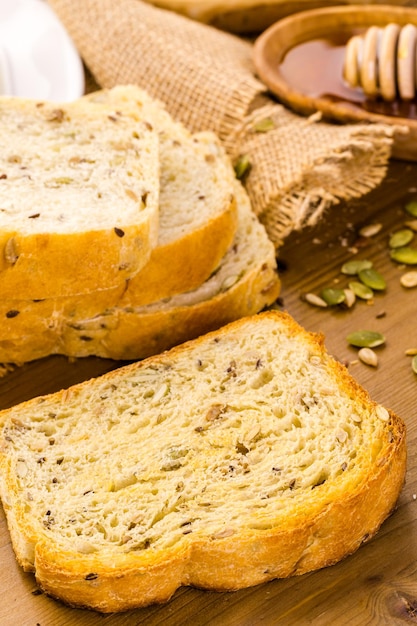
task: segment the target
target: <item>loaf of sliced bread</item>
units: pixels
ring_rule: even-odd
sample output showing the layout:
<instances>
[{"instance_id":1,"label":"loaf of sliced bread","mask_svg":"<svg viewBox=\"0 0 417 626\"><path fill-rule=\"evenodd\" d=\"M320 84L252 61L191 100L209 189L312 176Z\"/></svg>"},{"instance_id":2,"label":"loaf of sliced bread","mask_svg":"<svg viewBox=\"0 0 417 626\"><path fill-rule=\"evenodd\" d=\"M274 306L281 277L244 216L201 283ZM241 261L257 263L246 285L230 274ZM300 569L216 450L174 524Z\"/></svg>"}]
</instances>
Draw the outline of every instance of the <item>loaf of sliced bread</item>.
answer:
<instances>
[{"instance_id":1,"label":"loaf of sliced bread","mask_svg":"<svg viewBox=\"0 0 417 626\"><path fill-rule=\"evenodd\" d=\"M30 309L8 319L9 327L22 315L25 322L19 325L20 334L12 331L0 338L0 362L24 362L55 354L79 357L92 355L125 360L144 358L216 328L235 319L258 312L275 301L280 291L280 283L276 270L275 250L264 229L252 211L249 199L241 184L234 180L234 192L238 208L238 228L235 239L216 272L204 283L194 290L144 306L119 306L101 310L99 314L88 317L82 317L86 310L85 297L72 300L72 308L68 306L64 311L46 311L47 302L32 303Z\"/></svg>"},{"instance_id":2,"label":"loaf of sliced bread","mask_svg":"<svg viewBox=\"0 0 417 626\"><path fill-rule=\"evenodd\" d=\"M235 195L235 181L229 161L212 133L199 133L191 138L175 139L172 143L166 138L161 159L160 220L158 243L152 251L149 262L131 279L118 287L96 291L81 295L39 299L3 298L0 302L0 342L6 339L17 338L48 328L56 328L63 319L76 317L83 319L95 316L110 308L145 305L169 296L196 288L204 282L218 266L232 243L237 227L237 211Z\"/></svg>"},{"instance_id":3,"label":"loaf of sliced bread","mask_svg":"<svg viewBox=\"0 0 417 626\"><path fill-rule=\"evenodd\" d=\"M370 399L343 366L327 355L322 337L303 330L288 314L272 311L245 318L174 349L49 396L40 397L0 413L0 492L18 563L27 571L33 571L42 590L69 604L111 613L168 600L180 585L192 585L206 589L235 590L278 578L301 574L336 563L371 539L394 508L404 480L406 461L405 428L400 418Z\"/></svg>"},{"instance_id":4,"label":"loaf of sliced bread","mask_svg":"<svg viewBox=\"0 0 417 626\"><path fill-rule=\"evenodd\" d=\"M3 298L39 299L79 294L118 286L136 274L149 260L151 250L157 242L159 207L159 159L158 136L149 121L139 117L135 106L114 112L114 106L103 104L88 108L81 100L63 105L2 96L0 104L0 292Z\"/></svg>"},{"instance_id":5,"label":"loaf of sliced bread","mask_svg":"<svg viewBox=\"0 0 417 626\"><path fill-rule=\"evenodd\" d=\"M82 318L93 317L108 308L117 306L144 305L175 294L194 289L204 282L217 267L233 241L237 226L237 212L234 194L234 171L228 158L215 135L209 131L191 135L181 124L174 122L162 105L149 97L145 92L132 86L97 92L87 102L112 104L118 112L121 106L135 107L138 116L151 122L160 138L160 197L158 243L152 250L149 261L136 275L123 285L78 296L39 299L3 298L0 304L0 340L25 335L34 328L33 316L43 317L45 327L55 327L58 319L76 314Z\"/></svg>"}]
</instances>

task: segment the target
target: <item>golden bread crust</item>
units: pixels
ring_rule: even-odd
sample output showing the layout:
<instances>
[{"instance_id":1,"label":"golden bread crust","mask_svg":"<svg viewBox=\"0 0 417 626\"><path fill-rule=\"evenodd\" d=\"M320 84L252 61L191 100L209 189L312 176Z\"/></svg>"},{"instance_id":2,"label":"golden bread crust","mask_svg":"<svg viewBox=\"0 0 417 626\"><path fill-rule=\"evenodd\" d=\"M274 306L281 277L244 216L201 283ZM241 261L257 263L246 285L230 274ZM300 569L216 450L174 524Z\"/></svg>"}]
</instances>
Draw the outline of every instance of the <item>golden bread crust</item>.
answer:
<instances>
[{"instance_id":1,"label":"golden bread crust","mask_svg":"<svg viewBox=\"0 0 417 626\"><path fill-rule=\"evenodd\" d=\"M148 261L157 239L159 216L159 176L158 135L131 109L126 108L116 116L112 116L113 109L103 104L87 109L77 101L60 106L4 96L0 101L0 123L3 127L2 135L0 195L3 209L0 218L0 291L4 299L39 299L81 294L102 289L116 288L135 275ZM123 166L118 182L114 182L114 159Z\"/></svg>"},{"instance_id":2,"label":"golden bread crust","mask_svg":"<svg viewBox=\"0 0 417 626\"><path fill-rule=\"evenodd\" d=\"M71 605L91 608L103 612L120 611L168 600L179 586L188 585L217 590L239 589L277 578L301 574L337 563L372 538L395 505L404 481L406 466L405 426L399 417L377 405L341 365L327 356L322 337L302 330L288 314L271 311L241 320L161 354L49 396L33 400L1 413L2 432L0 462L0 491L18 560L25 568L32 568L43 590ZM98 435L105 427L106 412L112 412L111 451L120 446L125 464L129 455L116 435L118 410L127 413L125 389L134 389L128 422L135 459L142 457L145 471L139 484L124 483L127 493L115 485L103 495L100 487L109 453L103 449L93 483L81 470L77 480L61 490L73 502L69 509L75 515L79 497L76 492L91 483L92 492L85 491L84 509L106 503L121 515L130 502L133 511L146 496L146 481L161 488L161 512L154 517L153 508L157 493L148 502L152 522L147 542L131 547L122 529L93 549L87 524L83 547L58 531L59 514L52 494L46 500L51 510L40 520L27 512L26 492L31 489L27 475L17 464L24 457L29 468L31 454L19 440L38 442L42 463L34 462L37 474L49 476L47 465L54 446L42 449L41 434L47 430L46 416L67 412L54 431L54 445L66 445L65 454L89 455L94 449L85 434L82 414L69 431L65 423L77 406L88 417L88 429ZM161 448L178 451L168 472L146 464L140 444L133 444L136 422L141 436L148 432L145 444L149 458L154 444L157 458ZM317 458L328 471L308 479L304 455L314 440ZM139 381L156 389L154 413L157 420L146 432L145 406L148 401ZM278 393L292 365L298 389L286 389L288 402ZM166 542L163 534L154 534L175 518L176 537ZM227 378L211 391L203 385L212 384L215 371L223 377L227 362L231 363ZM178 423L182 423L181 440L188 443L186 451L173 447ZM276 492L285 459L293 468ZM291 450L298 427L304 435L302 445ZM186 403L173 405L177 384ZM174 502L164 509L162 500L170 498L169 484L173 487ZM165 441L158 438L157 425L165 413L162 429ZM218 409L219 389L224 383L222 408ZM205 483L193 484L201 470ZM226 474L216 463L224 458ZM316 395L307 394L313 382ZM60 428L66 431L61 444ZM316 436L307 438L311 427ZM97 513L97 523L106 524ZM279 459L282 446L287 454ZM347 437L340 436L341 424ZM295 460L302 454L299 467ZM241 433L236 442L236 428ZM230 411L230 428L226 423ZM290 366L288 356L295 358Z\"/></svg>"}]
</instances>

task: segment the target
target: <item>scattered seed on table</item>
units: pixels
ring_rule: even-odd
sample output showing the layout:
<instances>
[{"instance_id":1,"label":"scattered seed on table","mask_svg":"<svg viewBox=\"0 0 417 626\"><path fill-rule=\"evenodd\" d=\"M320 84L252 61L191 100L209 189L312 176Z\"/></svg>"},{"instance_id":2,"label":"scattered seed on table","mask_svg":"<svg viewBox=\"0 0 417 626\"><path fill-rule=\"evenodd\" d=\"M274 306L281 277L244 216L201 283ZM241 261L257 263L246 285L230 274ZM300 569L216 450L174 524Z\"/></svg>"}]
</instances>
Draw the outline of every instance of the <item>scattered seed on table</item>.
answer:
<instances>
[{"instance_id":1,"label":"scattered seed on table","mask_svg":"<svg viewBox=\"0 0 417 626\"><path fill-rule=\"evenodd\" d=\"M345 297L344 304L349 308L350 308L355 304L356 300L356 295L351 289L347 288L345 290L344 288Z\"/></svg>"},{"instance_id":2,"label":"scattered seed on table","mask_svg":"<svg viewBox=\"0 0 417 626\"><path fill-rule=\"evenodd\" d=\"M369 238L377 234L381 231L382 227L382 224L378 223L372 223L374 224L369 224L364 226L359 230L359 234L363 237Z\"/></svg>"},{"instance_id":3,"label":"scattered seed on table","mask_svg":"<svg viewBox=\"0 0 417 626\"><path fill-rule=\"evenodd\" d=\"M353 276L358 274L361 270L368 269L372 268L372 262L367 260L352 260L347 262L342 265L341 272L346 275L350 275Z\"/></svg>"},{"instance_id":4,"label":"scattered seed on table","mask_svg":"<svg viewBox=\"0 0 417 626\"><path fill-rule=\"evenodd\" d=\"M334 306L343 303L345 299L345 293L343 289L331 288L326 288L321 291L320 296L329 306Z\"/></svg>"},{"instance_id":5,"label":"scattered seed on table","mask_svg":"<svg viewBox=\"0 0 417 626\"><path fill-rule=\"evenodd\" d=\"M358 352L358 356L361 361L365 364L373 367L377 367L378 363L378 358L376 354L372 349L367 347L362 347Z\"/></svg>"},{"instance_id":6,"label":"scattered seed on table","mask_svg":"<svg viewBox=\"0 0 417 626\"><path fill-rule=\"evenodd\" d=\"M417 355L417 348L410 348L405 351L405 355L408 356L413 356Z\"/></svg>"},{"instance_id":7,"label":"scattered seed on table","mask_svg":"<svg viewBox=\"0 0 417 626\"><path fill-rule=\"evenodd\" d=\"M405 209L408 213L414 217L417 217L417 201L410 201L405 205Z\"/></svg>"},{"instance_id":8,"label":"scattered seed on table","mask_svg":"<svg viewBox=\"0 0 417 626\"><path fill-rule=\"evenodd\" d=\"M322 298L317 295L313 293L308 293L303 296L303 299L313 306L321 307L322 308L326 308L328 305Z\"/></svg>"},{"instance_id":9,"label":"scattered seed on table","mask_svg":"<svg viewBox=\"0 0 417 626\"><path fill-rule=\"evenodd\" d=\"M415 220L406 221L405 224L405 226L409 228L415 232L417 232L417 219L413 219Z\"/></svg>"},{"instance_id":10,"label":"scattered seed on table","mask_svg":"<svg viewBox=\"0 0 417 626\"><path fill-rule=\"evenodd\" d=\"M358 281L349 281L349 287L357 297L363 300L371 300L374 295L373 290L366 285Z\"/></svg>"},{"instance_id":11,"label":"scattered seed on table","mask_svg":"<svg viewBox=\"0 0 417 626\"><path fill-rule=\"evenodd\" d=\"M417 286L417 271L409 271L411 272L407 272L401 276L400 281L401 285L406 288L412 288Z\"/></svg>"},{"instance_id":12,"label":"scattered seed on table","mask_svg":"<svg viewBox=\"0 0 417 626\"><path fill-rule=\"evenodd\" d=\"M412 360L411 366L414 373L417 374L417 355L415 355Z\"/></svg>"},{"instance_id":13,"label":"scattered seed on table","mask_svg":"<svg viewBox=\"0 0 417 626\"><path fill-rule=\"evenodd\" d=\"M386 282L379 272L377 272L374 268L364 269L359 272L358 276L361 282L368 287L373 290L382 291L386 289Z\"/></svg>"},{"instance_id":14,"label":"scattered seed on table","mask_svg":"<svg viewBox=\"0 0 417 626\"><path fill-rule=\"evenodd\" d=\"M347 337L347 340L350 345L361 348L364 347L371 348L379 346L385 344L385 339L384 335L380 333L375 331L365 330L361 330L350 333Z\"/></svg>"},{"instance_id":15,"label":"scattered seed on table","mask_svg":"<svg viewBox=\"0 0 417 626\"><path fill-rule=\"evenodd\" d=\"M406 247L396 248L392 249L390 253L391 259L399 263L407 265L417 265L417 249L405 246Z\"/></svg>"},{"instance_id":16,"label":"scattered seed on table","mask_svg":"<svg viewBox=\"0 0 417 626\"><path fill-rule=\"evenodd\" d=\"M409 228L405 228L397 231L392 234L389 239L389 248L397 248L406 246L413 240L414 236L414 232Z\"/></svg>"}]
</instances>

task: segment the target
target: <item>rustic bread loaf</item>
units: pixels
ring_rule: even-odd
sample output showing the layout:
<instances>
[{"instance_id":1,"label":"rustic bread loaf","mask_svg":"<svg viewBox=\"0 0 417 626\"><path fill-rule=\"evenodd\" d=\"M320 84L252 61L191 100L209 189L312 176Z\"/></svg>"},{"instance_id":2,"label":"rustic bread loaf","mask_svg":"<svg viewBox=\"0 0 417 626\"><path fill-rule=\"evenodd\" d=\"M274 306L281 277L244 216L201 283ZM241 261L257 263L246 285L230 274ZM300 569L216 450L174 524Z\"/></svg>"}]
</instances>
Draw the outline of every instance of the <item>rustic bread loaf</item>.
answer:
<instances>
[{"instance_id":1,"label":"rustic bread loaf","mask_svg":"<svg viewBox=\"0 0 417 626\"><path fill-rule=\"evenodd\" d=\"M0 104L0 292L3 298L37 299L84 293L120 285L139 271L146 263L157 240L159 201L159 167L158 136L148 121L139 118L134 107L114 113L114 106L99 105L88 108L79 101L62 105L2 96Z\"/></svg>"},{"instance_id":2,"label":"rustic bread loaf","mask_svg":"<svg viewBox=\"0 0 417 626\"><path fill-rule=\"evenodd\" d=\"M38 582L45 591L69 604L110 613L168 600L180 585L194 585L205 589L234 590L332 565L370 539L393 509L404 481L406 460L405 427L399 417L371 400L342 365L326 354L322 338L300 328L290 316L274 311L246 318L158 356L125 367L53 395L38 398L0 413L0 492L18 563L26 570L34 571Z\"/></svg>"},{"instance_id":3,"label":"rustic bread loaf","mask_svg":"<svg viewBox=\"0 0 417 626\"><path fill-rule=\"evenodd\" d=\"M29 311L23 311L17 316L8 320L10 328L20 315L24 316L25 323L19 325L20 334L11 332L0 337L0 362L24 362L57 353L77 357L93 355L117 359L138 359L154 354L181 342L214 329L237 318L255 313L274 302L279 294L280 284L276 271L275 249L267 236L264 228L253 213L249 199L241 184L234 180L234 194L237 200L239 220L235 240L216 272L204 283L195 290L181 294L144 306L119 306L107 309L103 308L98 315L83 318L82 314L86 309L85 298L73 299L72 306L60 311L47 311L45 302L33 303Z\"/></svg>"}]
</instances>

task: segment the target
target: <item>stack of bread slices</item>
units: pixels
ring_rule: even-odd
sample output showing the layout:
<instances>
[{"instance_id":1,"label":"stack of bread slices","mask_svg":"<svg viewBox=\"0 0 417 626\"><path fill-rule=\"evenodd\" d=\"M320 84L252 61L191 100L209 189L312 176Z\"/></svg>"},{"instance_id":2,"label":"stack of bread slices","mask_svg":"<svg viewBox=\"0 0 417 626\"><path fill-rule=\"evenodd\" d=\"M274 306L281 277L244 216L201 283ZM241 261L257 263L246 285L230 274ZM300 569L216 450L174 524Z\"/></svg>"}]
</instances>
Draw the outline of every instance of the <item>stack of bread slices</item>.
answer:
<instances>
[{"instance_id":1,"label":"stack of bread slices","mask_svg":"<svg viewBox=\"0 0 417 626\"><path fill-rule=\"evenodd\" d=\"M97 92L65 105L9 98L0 98L0 248L0 320L0 362L21 363L54 354L76 357L93 355L117 359L139 359L154 354L241 317L256 313L276 300L279 290L274 248L253 212L248 196L234 174L233 167L213 132L192 133L171 118L163 106L136 86L127 85Z\"/></svg>"}]
</instances>

